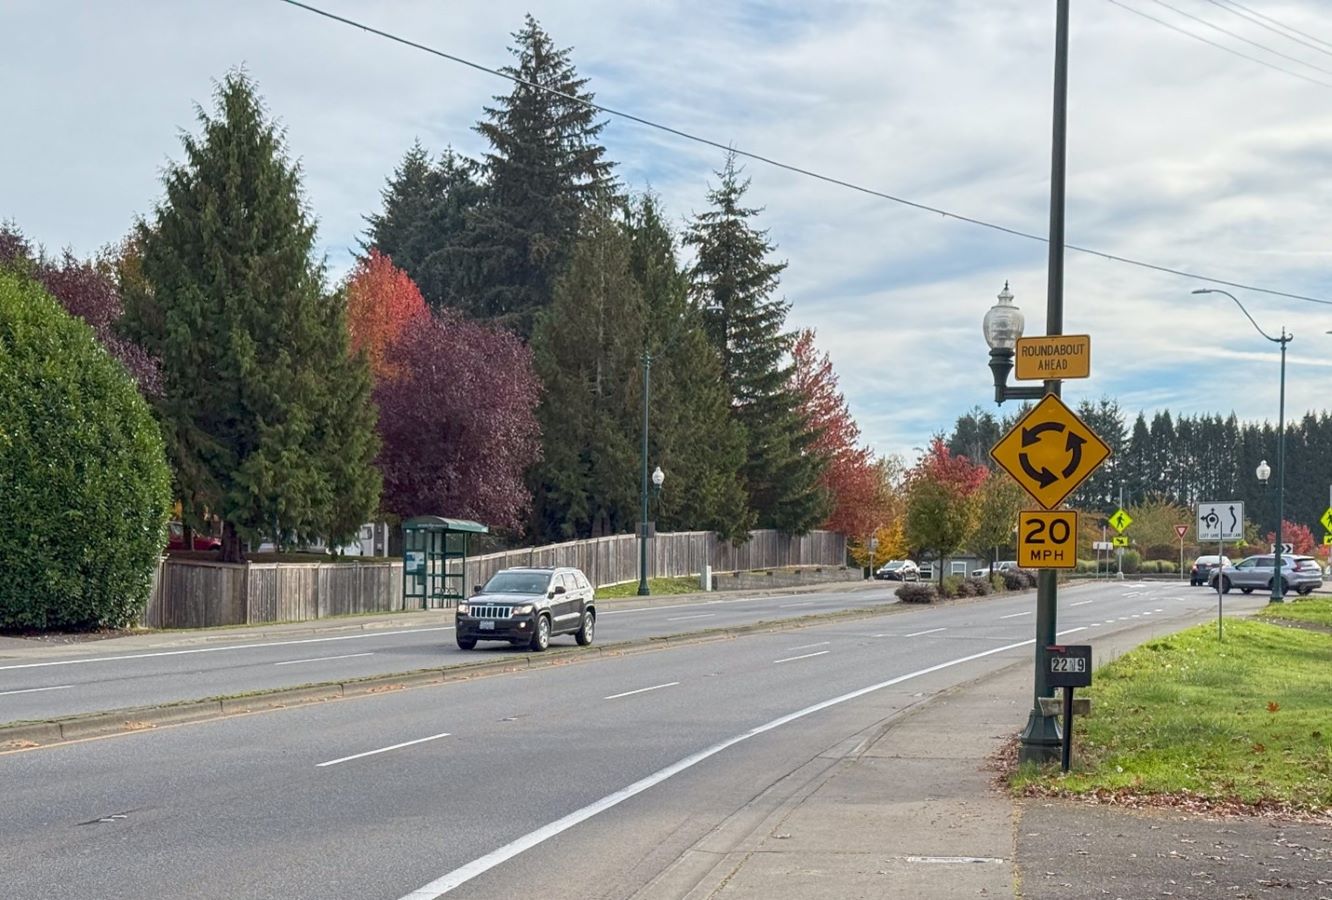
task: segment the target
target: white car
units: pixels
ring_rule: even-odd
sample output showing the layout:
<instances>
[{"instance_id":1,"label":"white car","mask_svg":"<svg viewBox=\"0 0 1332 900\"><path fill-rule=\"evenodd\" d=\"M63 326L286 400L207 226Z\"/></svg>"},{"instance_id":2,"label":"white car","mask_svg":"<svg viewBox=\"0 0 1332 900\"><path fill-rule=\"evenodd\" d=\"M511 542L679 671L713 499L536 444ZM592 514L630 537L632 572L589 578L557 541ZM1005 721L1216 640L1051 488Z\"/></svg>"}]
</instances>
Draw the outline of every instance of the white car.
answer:
<instances>
[{"instance_id":1,"label":"white car","mask_svg":"<svg viewBox=\"0 0 1332 900\"><path fill-rule=\"evenodd\" d=\"M1009 569L1015 569L1019 568L1017 562L1012 560L995 562L993 570L995 574L999 574ZM990 573L990 569L987 565L986 567L976 569L971 572L972 577L988 577Z\"/></svg>"},{"instance_id":2,"label":"white car","mask_svg":"<svg viewBox=\"0 0 1332 900\"><path fill-rule=\"evenodd\" d=\"M915 581L920 578L920 570L916 563L910 560L890 560L882 566L874 573L874 578L882 580Z\"/></svg>"}]
</instances>

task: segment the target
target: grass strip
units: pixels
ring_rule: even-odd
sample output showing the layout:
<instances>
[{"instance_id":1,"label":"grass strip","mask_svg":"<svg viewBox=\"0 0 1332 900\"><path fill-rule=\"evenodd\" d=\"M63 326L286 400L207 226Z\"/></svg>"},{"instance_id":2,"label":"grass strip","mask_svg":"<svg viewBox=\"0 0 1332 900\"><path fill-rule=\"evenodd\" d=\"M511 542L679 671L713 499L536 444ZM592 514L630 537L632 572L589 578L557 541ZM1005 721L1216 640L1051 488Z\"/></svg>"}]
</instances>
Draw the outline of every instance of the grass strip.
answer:
<instances>
[{"instance_id":1,"label":"grass strip","mask_svg":"<svg viewBox=\"0 0 1332 900\"><path fill-rule=\"evenodd\" d=\"M1231 620L1226 623L1224 641L1218 641L1214 625L1200 626L1149 642L1096 671L1090 690L1093 715L1075 720L1074 769L1065 776L1055 767L1022 766L1010 782L1021 793L1092 794L1111 797L1174 796L1185 802L1199 799L1220 805L1276 806L1315 813L1332 809L1332 635L1249 620Z\"/></svg>"},{"instance_id":2,"label":"grass strip","mask_svg":"<svg viewBox=\"0 0 1332 900\"><path fill-rule=\"evenodd\" d=\"M1332 629L1332 598L1321 597L1317 598L1310 597L1290 600L1279 604L1271 604L1259 611L1256 615L1265 619L1294 621L1318 625Z\"/></svg>"},{"instance_id":3,"label":"grass strip","mask_svg":"<svg viewBox=\"0 0 1332 900\"><path fill-rule=\"evenodd\" d=\"M648 580L650 594L654 596L697 593L701 590L698 576L683 576L668 578L652 578ZM633 581L597 588L595 594L598 599L615 599L635 597L638 593L638 581Z\"/></svg>"}]
</instances>

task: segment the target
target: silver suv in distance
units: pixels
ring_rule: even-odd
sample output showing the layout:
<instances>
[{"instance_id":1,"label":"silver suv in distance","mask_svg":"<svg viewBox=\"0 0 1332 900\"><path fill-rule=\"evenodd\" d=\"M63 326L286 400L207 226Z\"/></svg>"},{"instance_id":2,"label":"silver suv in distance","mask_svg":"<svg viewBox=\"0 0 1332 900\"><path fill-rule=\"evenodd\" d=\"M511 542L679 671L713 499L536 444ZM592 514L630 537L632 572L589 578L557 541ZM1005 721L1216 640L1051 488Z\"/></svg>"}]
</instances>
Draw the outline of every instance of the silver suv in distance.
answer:
<instances>
[{"instance_id":1,"label":"silver suv in distance","mask_svg":"<svg viewBox=\"0 0 1332 900\"><path fill-rule=\"evenodd\" d=\"M516 646L526 646L535 651L545 651L553 634L574 634L578 644L586 646L593 642L596 614L593 587L580 569L569 567L522 567L502 570L494 575L469 599L458 603L455 619L457 645L464 650L473 649L479 640L506 641Z\"/></svg>"},{"instance_id":2,"label":"silver suv in distance","mask_svg":"<svg viewBox=\"0 0 1332 900\"><path fill-rule=\"evenodd\" d=\"M1221 589L1223 593L1235 587L1247 595L1256 589L1271 590L1275 568L1274 554L1264 554L1247 558L1234 565L1226 565L1212 571L1209 581L1214 590L1219 576ZM1312 557L1297 555L1282 555L1282 569L1284 581L1282 596L1294 591L1301 595L1305 595L1323 584L1323 574L1320 566Z\"/></svg>"}]
</instances>

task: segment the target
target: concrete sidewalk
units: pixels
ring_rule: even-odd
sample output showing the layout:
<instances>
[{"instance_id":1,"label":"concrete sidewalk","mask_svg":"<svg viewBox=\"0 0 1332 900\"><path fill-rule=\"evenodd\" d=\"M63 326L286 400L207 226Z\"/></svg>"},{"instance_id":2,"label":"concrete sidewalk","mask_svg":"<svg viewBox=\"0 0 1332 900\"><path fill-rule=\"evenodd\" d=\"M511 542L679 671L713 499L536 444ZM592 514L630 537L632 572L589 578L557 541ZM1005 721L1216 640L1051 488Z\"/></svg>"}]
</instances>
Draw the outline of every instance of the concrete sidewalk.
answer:
<instances>
[{"instance_id":1,"label":"concrete sidewalk","mask_svg":"<svg viewBox=\"0 0 1332 900\"><path fill-rule=\"evenodd\" d=\"M819 781L747 833L728 843L724 826L694 848L639 898L663 900L668 896L690 900L852 900L856 898L906 898L928 900L974 897L1069 898L1332 898L1332 827L1255 818L1212 819L1168 811L1132 811L1076 801L1017 800L995 786L992 756L1023 729L1031 699L1031 662L1022 662L978 682L956 688L888 723L876 738L845 753ZM1095 643L1097 659L1110 659L1153 636L1146 628Z\"/></svg>"}]
</instances>

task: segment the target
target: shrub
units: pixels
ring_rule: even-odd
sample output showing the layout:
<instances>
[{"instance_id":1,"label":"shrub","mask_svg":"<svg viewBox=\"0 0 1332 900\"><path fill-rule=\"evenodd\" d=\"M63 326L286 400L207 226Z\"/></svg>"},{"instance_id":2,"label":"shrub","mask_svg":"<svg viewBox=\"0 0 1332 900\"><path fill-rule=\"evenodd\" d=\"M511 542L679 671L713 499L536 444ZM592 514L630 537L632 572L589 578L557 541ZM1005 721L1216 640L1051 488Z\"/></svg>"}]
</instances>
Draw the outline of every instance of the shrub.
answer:
<instances>
[{"instance_id":1,"label":"shrub","mask_svg":"<svg viewBox=\"0 0 1332 900\"><path fill-rule=\"evenodd\" d=\"M1026 569L1008 569L1003 572L1004 588L1011 591L1028 589L1036 585L1036 573Z\"/></svg>"},{"instance_id":2,"label":"shrub","mask_svg":"<svg viewBox=\"0 0 1332 900\"><path fill-rule=\"evenodd\" d=\"M931 603L936 597L935 588L932 584L917 582L904 584L895 591L896 595L901 602L908 603Z\"/></svg>"},{"instance_id":3,"label":"shrub","mask_svg":"<svg viewBox=\"0 0 1332 900\"><path fill-rule=\"evenodd\" d=\"M90 327L63 311L40 286L15 272L0 269L0 524L0 627L73 630L125 625L140 613L147 600L155 563L164 546L171 482L159 429L126 370L99 346Z\"/></svg>"},{"instance_id":4,"label":"shrub","mask_svg":"<svg viewBox=\"0 0 1332 900\"><path fill-rule=\"evenodd\" d=\"M967 596L985 596L991 593L993 588L988 578L982 577L968 577L964 583L964 588L967 592Z\"/></svg>"},{"instance_id":5,"label":"shrub","mask_svg":"<svg viewBox=\"0 0 1332 900\"><path fill-rule=\"evenodd\" d=\"M1157 560L1158 571L1164 573L1178 573L1179 569L1179 566L1177 562L1169 560Z\"/></svg>"},{"instance_id":6,"label":"shrub","mask_svg":"<svg viewBox=\"0 0 1332 900\"><path fill-rule=\"evenodd\" d=\"M1123 552L1123 572L1127 574L1135 574L1139 572L1142 564L1141 555L1137 550L1130 549Z\"/></svg>"},{"instance_id":7,"label":"shrub","mask_svg":"<svg viewBox=\"0 0 1332 900\"><path fill-rule=\"evenodd\" d=\"M1093 560L1079 559L1077 562L1075 571L1078 573L1090 574L1097 572L1097 561Z\"/></svg>"},{"instance_id":8,"label":"shrub","mask_svg":"<svg viewBox=\"0 0 1332 900\"><path fill-rule=\"evenodd\" d=\"M1005 577L1002 573L995 573L990 576L988 580L992 588L993 592L998 593L1002 592L1008 589Z\"/></svg>"},{"instance_id":9,"label":"shrub","mask_svg":"<svg viewBox=\"0 0 1332 900\"><path fill-rule=\"evenodd\" d=\"M962 576L951 575L943 577L939 592L945 598L954 598L959 597L964 579Z\"/></svg>"}]
</instances>

